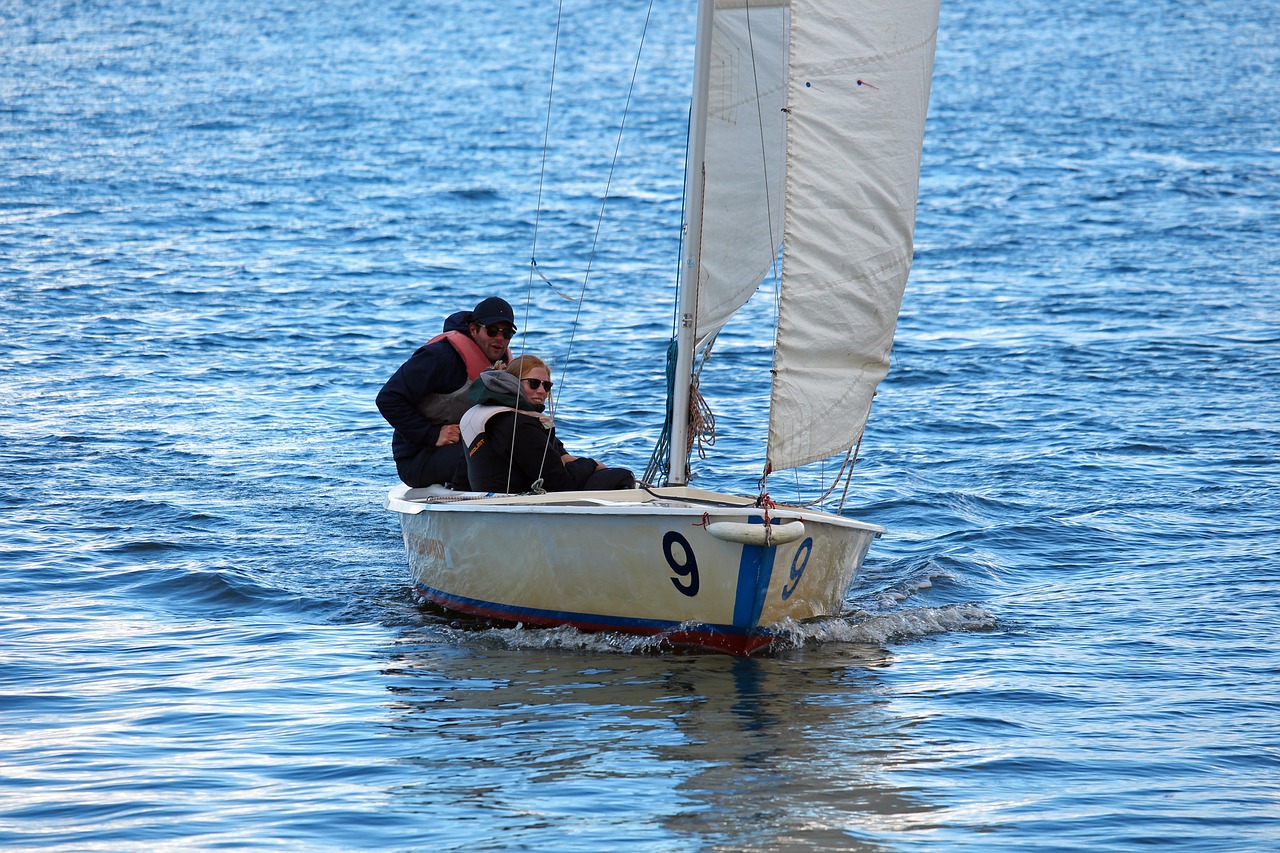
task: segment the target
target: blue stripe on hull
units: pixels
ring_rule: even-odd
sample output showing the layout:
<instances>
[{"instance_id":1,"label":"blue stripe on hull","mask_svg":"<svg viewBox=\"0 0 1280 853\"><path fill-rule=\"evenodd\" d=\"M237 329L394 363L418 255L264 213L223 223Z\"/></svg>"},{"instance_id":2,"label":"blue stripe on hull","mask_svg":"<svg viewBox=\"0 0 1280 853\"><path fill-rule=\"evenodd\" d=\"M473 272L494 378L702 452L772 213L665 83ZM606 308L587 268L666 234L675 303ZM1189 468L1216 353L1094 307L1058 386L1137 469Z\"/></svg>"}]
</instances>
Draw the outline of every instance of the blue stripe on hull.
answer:
<instances>
[{"instance_id":1,"label":"blue stripe on hull","mask_svg":"<svg viewBox=\"0 0 1280 853\"><path fill-rule=\"evenodd\" d=\"M771 579L777 548L744 544L740 563L734 610L734 625L744 629L758 624L761 615ZM754 524L764 524L764 519L752 517L748 522Z\"/></svg>"}]
</instances>

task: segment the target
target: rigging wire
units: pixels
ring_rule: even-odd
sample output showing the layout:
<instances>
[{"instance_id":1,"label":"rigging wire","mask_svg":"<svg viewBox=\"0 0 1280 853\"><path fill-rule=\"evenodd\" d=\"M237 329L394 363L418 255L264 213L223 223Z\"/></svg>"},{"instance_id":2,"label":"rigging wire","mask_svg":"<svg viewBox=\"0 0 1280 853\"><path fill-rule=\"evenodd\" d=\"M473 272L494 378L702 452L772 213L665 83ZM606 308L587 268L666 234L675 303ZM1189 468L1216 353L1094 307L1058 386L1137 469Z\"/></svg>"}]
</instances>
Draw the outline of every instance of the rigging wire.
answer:
<instances>
[{"instance_id":1,"label":"rigging wire","mask_svg":"<svg viewBox=\"0 0 1280 853\"><path fill-rule=\"evenodd\" d=\"M522 322L527 330L531 314L533 285L533 273L536 269L536 256L542 209L542 199L545 183L556 80L558 65L559 47L563 18L563 0L559 0L557 7L545 115L539 174L534 209L534 219L531 241L531 265L526 287ZM514 452L508 462L506 487L505 491L510 493L514 468ZM526 340L522 339L517 357L524 356L526 348ZM514 435L517 419L513 419L512 428L513 434L512 446L514 447ZM520 395L517 391L517 410ZM548 430L548 447L550 434ZM470 449L464 448L464 453Z\"/></svg>"},{"instance_id":2,"label":"rigging wire","mask_svg":"<svg viewBox=\"0 0 1280 853\"><path fill-rule=\"evenodd\" d=\"M826 487L817 497L810 500L801 500L799 496L800 492L799 469L791 469L795 482L797 498L793 506L804 507L816 506L825 502L840 484L843 479L844 486L839 503L837 507L837 512L843 509L852 477L853 468L859 452L862 439L860 435L858 441L847 450L845 456L830 485ZM771 472L767 470L759 479L759 486L762 496L766 495L765 480Z\"/></svg>"},{"instance_id":3,"label":"rigging wire","mask_svg":"<svg viewBox=\"0 0 1280 853\"><path fill-rule=\"evenodd\" d=\"M705 459L708 447L714 446L716 437L714 413L699 389L702 372L709 362L717 335L713 334L695 356L696 364L690 390L688 445L686 450L691 452L696 445L699 458ZM748 54L750 58L755 96L760 163L764 191L768 238L772 249L781 242L776 235L770 189L771 185L763 116L758 108L761 101L761 92L751 19L751 1L747 0L744 6L747 23ZM651 482L658 474L665 478L670 472L669 456L674 384L675 341L678 312L678 307L672 317L672 343L668 353L667 376L667 412L662 432L647 466L644 479ZM780 275L776 253L768 274L777 283ZM775 284L774 315L778 317L780 284ZM681 265L677 272L677 288L686 286L683 276L685 271ZM687 218L687 199L682 196L682 224ZM688 170L690 153L686 139L685 163ZM682 227L680 257L683 258L683 241L685 232ZM762 495L766 474L760 478Z\"/></svg>"},{"instance_id":4,"label":"rigging wire","mask_svg":"<svg viewBox=\"0 0 1280 853\"><path fill-rule=\"evenodd\" d=\"M798 469L792 469L797 495L797 505L806 507L822 504L830 497L843 479L844 485L838 508L843 510L862 439L861 432L857 440L847 451L829 486L823 487L821 483L826 473L819 474L819 496L807 501L800 500L801 487ZM757 125L759 134L762 174L764 184L770 246L781 246L781 237L776 236L771 199L771 180L763 115L757 110ZM778 372L777 356L780 330L780 312L782 293L782 271L779 266L785 263L785 251L775 253L770 266L770 276L774 283L772 299L774 319L774 362L771 374L776 376ZM746 32L757 105L762 101L754 40L754 28L751 22L752 2L748 0L743 6L747 21ZM772 471L767 459L759 480L760 501L767 499L766 480Z\"/></svg>"},{"instance_id":5,"label":"rigging wire","mask_svg":"<svg viewBox=\"0 0 1280 853\"><path fill-rule=\"evenodd\" d=\"M642 28L604 189L579 293L576 298L563 294L537 266L537 242L542 209L542 198L545 182L555 82L555 70L563 21L563 0L558 3L552 65L551 84L548 92L546 117L536 204L529 272L526 290L525 319L527 323L532 301L533 277L536 273L555 293L577 305L570 327L569 337L564 356L564 367L561 373L561 385L568 381L574 345L592 269L597 251L609 196L621 150L622 141L639 73L640 64L652 15L654 0L650 0ZM557 397L550 396L547 405L548 414L553 421ZM544 453L551 447L551 433L548 429ZM511 469L509 465L508 482L510 486ZM539 485L544 471L539 470Z\"/></svg>"},{"instance_id":6,"label":"rigging wire","mask_svg":"<svg viewBox=\"0 0 1280 853\"><path fill-rule=\"evenodd\" d=\"M572 354L587 289L599 242L609 196L621 149L622 142L638 76L639 70L653 9L654 0L650 0L640 35L611 160L602 197L577 303L577 307L571 325L569 340L565 355L565 368L561 379L566 382L569 368L572 363Z\"/></svg>"},{"instance_id":7,"label":"rigging wire","mask_svg":"<svg viewBox=\"0 0 1280 853\"><path fill-rule=\"evenodd\" d=\"M536 194L530 255L531 263L526 289L525 320L527 324L532 300L532 279L536 266L537 247L542 209L542 199L545 183L550 133L553 111L556 76L558 65L558 53L563 17L563 0L558 0L552 52L552 58L545 115L538 184Z\"/></svg>"}]
</instances>

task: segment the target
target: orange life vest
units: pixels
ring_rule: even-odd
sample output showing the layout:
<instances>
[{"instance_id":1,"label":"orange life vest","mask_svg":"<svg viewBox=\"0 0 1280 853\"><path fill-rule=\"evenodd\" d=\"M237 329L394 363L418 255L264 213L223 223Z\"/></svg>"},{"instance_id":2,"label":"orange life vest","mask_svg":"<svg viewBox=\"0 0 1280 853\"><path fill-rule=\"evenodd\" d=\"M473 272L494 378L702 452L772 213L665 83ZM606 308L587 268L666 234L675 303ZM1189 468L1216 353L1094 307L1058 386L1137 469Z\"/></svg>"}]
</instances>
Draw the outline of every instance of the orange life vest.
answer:
<instances>
[{"instance_id":1,"label":"orange life vest","mask_svg":"<svg viewBox=\"0 0 1280 853\"><path fill-rule=\"evenodd\" d=\"M442 339L447 339L456 351L463 358L469 380L475 380L483 370L494 369L500 362L490 362L482 351L469 334L458 330L452 330L439 334L428 341L428 346ZM510 351L505 349L501 362L509 362L511 358Z\"/></svg>"}]
</instances>

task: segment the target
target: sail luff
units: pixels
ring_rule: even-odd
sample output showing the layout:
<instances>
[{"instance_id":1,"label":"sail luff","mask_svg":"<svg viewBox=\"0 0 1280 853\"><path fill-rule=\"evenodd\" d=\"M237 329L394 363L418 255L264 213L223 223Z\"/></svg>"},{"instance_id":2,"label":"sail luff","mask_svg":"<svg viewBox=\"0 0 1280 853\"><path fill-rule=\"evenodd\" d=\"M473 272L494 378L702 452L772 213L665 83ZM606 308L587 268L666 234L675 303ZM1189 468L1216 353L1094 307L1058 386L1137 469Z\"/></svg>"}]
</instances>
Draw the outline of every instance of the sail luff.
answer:
<instances>
[{"instance_id":1,"label":"sail luff","mask_svg":"<svg viewBox=\"0 0 1280 853\"><path fill-rule=\"evenodd\" d=\"M897 317L911 264L918 179L938 20L938 0L793 0L791 7L787 95L787 167L783 266L767 457L771 470L792 468L845 452L862 435L876 387L887 372Z\"/></svg>"}]
</instances>

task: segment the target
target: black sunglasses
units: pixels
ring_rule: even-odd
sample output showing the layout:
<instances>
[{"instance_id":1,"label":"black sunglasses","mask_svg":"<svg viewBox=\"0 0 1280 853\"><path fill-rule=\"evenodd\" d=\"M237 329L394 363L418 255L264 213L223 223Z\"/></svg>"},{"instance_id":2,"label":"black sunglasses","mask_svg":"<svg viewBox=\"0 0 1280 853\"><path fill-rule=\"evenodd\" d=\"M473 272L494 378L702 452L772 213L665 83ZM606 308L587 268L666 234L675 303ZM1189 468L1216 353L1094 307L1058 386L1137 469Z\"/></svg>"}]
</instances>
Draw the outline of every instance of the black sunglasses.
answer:
<instances>
[{"instance_id":1,"label":"black sunglasses","mask_svg":"<svg viewBox=\"0 0 1280 853\"><path fill-rule=\"evenodd\" d=\"M484 327L489 337L496 337L500 336L505 339L511 339L517 331L511 326L489 325Z\"/></svg>"},{"instance_id":2,"label":"black sunglasses","mask_svg":"<svg viewBox=\"0 0 1280 853\"><path fill-rule=\"evenodd\" d=\"M530 388L533 390L537 390L541 387L545 387L548 392L551 392L553 386L553 382L548 380L542 380L531 378L524 378L522 381L529 384Z\"/></svg>"}]
</instances>

